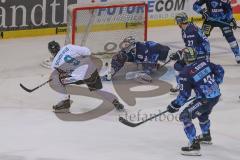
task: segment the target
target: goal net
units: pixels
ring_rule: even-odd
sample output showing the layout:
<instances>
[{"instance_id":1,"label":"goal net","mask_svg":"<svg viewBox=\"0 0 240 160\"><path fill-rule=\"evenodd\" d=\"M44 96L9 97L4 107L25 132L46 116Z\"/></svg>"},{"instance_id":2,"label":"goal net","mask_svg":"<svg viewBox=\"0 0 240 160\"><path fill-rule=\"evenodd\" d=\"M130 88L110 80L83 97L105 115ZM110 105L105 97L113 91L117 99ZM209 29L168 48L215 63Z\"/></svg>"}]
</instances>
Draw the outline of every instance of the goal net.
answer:
<instances>
[{"instance_id":1,"label":"goal net","mask_svg":"<svg viewBox=\"0 0 240 160\"><path fill-rule=\"evenodd\" d=\"M88 47L94 55L110 55L117 52L121 47L121 43L123 39L129 36L133 36L138 41L142 41L147 40L147 20L148 16L147 5L145 1L137 0L131 0L127 1L100 2L88 3L84 3L76 4L69 6L68 11L67 35L66 38L65 43L68 44L70 43Z\"/></svg>"},{"instance_id":2,"label":"goal net","mask_svg":"<svg viewBox=\"0 0 240 160\"><path fill-rule=\"evenodd\" d=\"M125 37L133 36L137 41L146 41L147 39L148 8L147 3L143 0L125 0L123 1L99 2L85 2L81 2L77 4L70 5L68 8L67 21L67 32L65 40L65 44L75 44L88 47L92 52L96 56L102 59L107 59L111 58L113 54L118 52L121 48L121 43ZM49 68L51 64L52 56L50 59L45 59L41 64L44 68Z\"/></svg>"}]
</instances>

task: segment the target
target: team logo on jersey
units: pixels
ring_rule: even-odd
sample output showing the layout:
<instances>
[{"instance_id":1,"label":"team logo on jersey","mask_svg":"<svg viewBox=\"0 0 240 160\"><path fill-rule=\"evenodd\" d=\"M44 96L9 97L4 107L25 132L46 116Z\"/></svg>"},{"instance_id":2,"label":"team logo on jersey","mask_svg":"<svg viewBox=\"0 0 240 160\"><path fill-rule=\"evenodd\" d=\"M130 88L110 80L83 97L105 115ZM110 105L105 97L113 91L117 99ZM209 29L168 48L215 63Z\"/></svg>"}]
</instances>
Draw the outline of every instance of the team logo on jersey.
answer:
<instances>
[{"instance_id":1,"label":"team logo on jersey","mask_svg":"<svg viewBox=\"0 0 240 160\"><path fill-rule=\"evenodd\" d=\"M215 1L212 1L211 4L212 7L215 8L219 5L219 3Z\"/></svg>"}]
</instances>

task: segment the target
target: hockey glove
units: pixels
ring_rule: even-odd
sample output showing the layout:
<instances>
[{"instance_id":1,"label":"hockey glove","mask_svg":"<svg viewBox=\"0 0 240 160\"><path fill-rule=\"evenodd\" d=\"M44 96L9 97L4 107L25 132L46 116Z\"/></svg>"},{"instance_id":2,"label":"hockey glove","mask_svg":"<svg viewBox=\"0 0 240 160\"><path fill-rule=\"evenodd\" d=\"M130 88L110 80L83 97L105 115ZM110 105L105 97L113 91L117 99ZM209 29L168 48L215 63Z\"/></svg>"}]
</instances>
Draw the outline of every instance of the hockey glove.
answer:
<instances>
[{"instance_id":1,"label":"hockey glove","mask_svg":"<svg viewBox=\"0 0 240 160\"><path fill-rule=\"evenodd\" d=\"M230 21L230 25L235 31L237 28L237 23L235 19L236 18L232 18L231 23Z\"/></svg>"},{"instance_id":2,"label":"hockey glove","mask_svg":"<svg viewBox=\"0 0 240 160\"><path fill-rule=\"evenodd\" d=\"M59 74L59 80L62 85L66 85L65 79L71 77L68 72L65 71L59 68L56 68L55 66L55 70L57 70Z\"/></svg>"},{"instance_id":3,"label":"hockey glove","mask_svg":"<svg viewBox=\"0 0 240 160\"><path fill-rule=\"evenodd\" d=\"M182 59L182 51L180 50L174 53L170 54L169 58L172 60L177 61Z\"/></svg>"},{"instance_id":4,"label":"hockey glove","mask_svg":"<svg viewBox=\"0 0 240 160\"><path fill-rule=\"evenodd\" d=\"M208 11L207 13L207 9L202 9L204 10L200 11L201 16L202 14L202 19L208 20L209 16Z\"/></svg>"},{"instance_id":5,"label":"hockey glove","mask_svg":"<svg viewBox=\"0 0 240 160\"><path fill-rule=\"evenodd\" d=\"M174 113L179 111L179 107L177 107L174 105L172 104L174 103L172 103L168 105L167 109L169 113Z\"/></svg>"}]
</instances>

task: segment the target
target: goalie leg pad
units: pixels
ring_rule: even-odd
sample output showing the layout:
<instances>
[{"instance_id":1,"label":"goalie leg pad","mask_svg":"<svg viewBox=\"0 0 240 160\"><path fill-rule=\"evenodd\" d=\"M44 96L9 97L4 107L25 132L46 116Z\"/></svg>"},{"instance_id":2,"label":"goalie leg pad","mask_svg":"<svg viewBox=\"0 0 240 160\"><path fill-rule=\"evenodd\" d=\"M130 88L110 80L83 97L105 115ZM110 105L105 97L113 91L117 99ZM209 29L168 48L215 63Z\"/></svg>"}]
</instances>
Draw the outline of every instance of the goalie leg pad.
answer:
<instances>
[{"instance_id":1,"label":"goalie leg pad","mask_svg":"<svg viewBox=\"0 0 240 160\"><path fill-rule=\"evenodd\" d=\"M142 72L143 73L137 73L135 77L135 80L139 82L139 83L146 84L153 82L152 81L152 77L146 73Z\"/></svg>"}]
</instances>

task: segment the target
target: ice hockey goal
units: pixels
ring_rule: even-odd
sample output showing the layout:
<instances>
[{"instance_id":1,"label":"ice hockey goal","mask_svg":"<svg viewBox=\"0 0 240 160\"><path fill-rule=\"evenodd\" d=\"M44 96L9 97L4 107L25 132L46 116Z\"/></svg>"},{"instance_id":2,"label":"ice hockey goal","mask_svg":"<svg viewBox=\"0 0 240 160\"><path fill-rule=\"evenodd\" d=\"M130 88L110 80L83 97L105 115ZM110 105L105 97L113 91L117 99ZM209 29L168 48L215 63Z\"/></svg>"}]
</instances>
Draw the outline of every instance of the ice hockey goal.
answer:
<instances>
[{"instance_id":1,"label":"ice hockey goal","mask_svg":"<svg viewBox=\"0 0 240 160\"><path fill-rule=\"evenodd\" d=\"M76 4L69 6L68 11L68 19L67 30L66 43L77 44L81 46L86 46L91 49L94 54L101 54L114 53L118 51L121 47L121 43L123 39L129 36L134 36L137 41L142 41L147 40L147 31L148 11L148 7L146 1L136 0L132 0L126 1L99 2L89 3L84 3Z\"/></svg>"},{"instance_id":2,"label":"ice hockey goal","mask_svg":"<svg viewBox=\"0 0 240 160\"><path fill-rule=\"evenodd\" d=\"M147 40L148 13L148 6L145 0L133 0L115 1L116 0L108 2L81 2L77 4L70 5L68 8L67 27L67 32L65 42L65 44L70 44L68 43L89 47L93 54L102 59L106 59L111 58L113 54L117 52L121 47L121 43L123 39L129 36L134 36L137 41L143 41ZM52 57L49 59L44 60L41 64L44 67L49 68L51 64Z\"/></svg>"}]
</instances>

